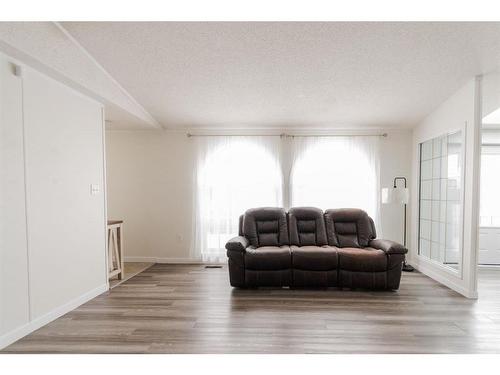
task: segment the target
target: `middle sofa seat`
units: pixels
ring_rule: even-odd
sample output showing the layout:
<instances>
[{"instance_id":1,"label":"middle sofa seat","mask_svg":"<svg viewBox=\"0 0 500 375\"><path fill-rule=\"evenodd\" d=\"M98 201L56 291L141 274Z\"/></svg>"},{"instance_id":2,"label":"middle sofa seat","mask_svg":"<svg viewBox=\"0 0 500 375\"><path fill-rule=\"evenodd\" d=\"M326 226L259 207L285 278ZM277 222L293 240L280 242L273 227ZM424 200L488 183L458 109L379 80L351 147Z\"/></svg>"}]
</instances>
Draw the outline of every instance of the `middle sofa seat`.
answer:
<instances>
[{"instance_id":1,"label":"middle sofa seat","mask_svg":"<svg viewBox=\"0 0 500 375\"><path fill-rule=\"evenodd\" d=\"M292 266L292 273L293 285L296 287L332 287L338 285L338 251L336 247L328 246L327 242L326 229L323 216L323 211L317 208L311 207L298 207L291 208L288 214L290 238L290 246Z\"/></svg>"},{"instance_id":2,"label":"middle sofa seat","mask_svg":"<svg viewBox=\"0 0 500 375\"><path fill-rule=\"evenodd\" d=\"M326 271L338 268L338 256L337 249L334 247L325 246L321 247L315 246L310 246L298 247L293 245L291 246L292 260L292 264L293 268L304 270L319 271Z\"/></svg>"}]
</instances>

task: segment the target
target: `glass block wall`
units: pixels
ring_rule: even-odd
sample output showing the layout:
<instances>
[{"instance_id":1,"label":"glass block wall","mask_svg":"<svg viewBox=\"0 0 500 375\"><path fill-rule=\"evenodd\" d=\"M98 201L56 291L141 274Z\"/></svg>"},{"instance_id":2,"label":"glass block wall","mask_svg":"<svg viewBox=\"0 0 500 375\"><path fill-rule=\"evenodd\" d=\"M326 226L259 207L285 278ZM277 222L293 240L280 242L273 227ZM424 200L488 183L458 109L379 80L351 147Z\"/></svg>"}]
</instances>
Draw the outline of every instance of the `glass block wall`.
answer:
<instances>
[{"instance_id":1,"label":"glass block wall","mask_svg":"<svg viewBox=\"0 0 500 375\"><path fill-rule=\"evenodd\" d=\"M420 144L420 204L419 211L420 215L419 222L419 254L448 266L455 268L460 267L461 253L460 247L462 230L461 219L462 202L461 198L462 186L462 131L438 137Z\"/></svg>"}]
</instances>

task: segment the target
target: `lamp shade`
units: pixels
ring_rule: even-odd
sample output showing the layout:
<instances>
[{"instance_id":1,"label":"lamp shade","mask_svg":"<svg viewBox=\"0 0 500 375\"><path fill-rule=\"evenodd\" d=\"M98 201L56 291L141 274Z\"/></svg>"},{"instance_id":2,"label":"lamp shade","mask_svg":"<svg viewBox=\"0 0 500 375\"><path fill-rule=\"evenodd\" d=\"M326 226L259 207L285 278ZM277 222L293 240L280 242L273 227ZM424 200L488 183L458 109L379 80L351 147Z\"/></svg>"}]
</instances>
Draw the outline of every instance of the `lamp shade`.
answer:
<instances>
[{"instance_id":1,"label":"lamp shade","mask_svg":"<svg viewBox=\"0 0 500 375\"><path fill-rule=\"evenodd\" d=\"M382 203L387 204L393 203L400 204L408 204L409 200L409 188L397 187L395 188L382 188Z\"/></svg>"}]
</instances>

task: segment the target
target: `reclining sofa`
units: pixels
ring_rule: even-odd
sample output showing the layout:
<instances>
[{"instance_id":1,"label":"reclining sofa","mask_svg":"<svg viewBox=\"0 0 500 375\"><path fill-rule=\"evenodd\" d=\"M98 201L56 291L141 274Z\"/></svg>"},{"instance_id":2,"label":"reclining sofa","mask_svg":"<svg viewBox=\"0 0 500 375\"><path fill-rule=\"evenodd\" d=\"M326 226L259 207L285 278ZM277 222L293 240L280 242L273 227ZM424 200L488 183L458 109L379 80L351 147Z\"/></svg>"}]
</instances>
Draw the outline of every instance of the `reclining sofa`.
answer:
<instances>
[{"instance_id":1,"label":"reclining sofa","mask_svg":"<svg viewBox=\"0 0 500 375\"><path fill-rule=\"evenodd\" d=\"M389 240L376 239L375 227L372 219L361 209L329 209L325 211L312 207L301 207L291 208L287 214L283 208L265 207L247 210L240 218L239 235L226 243L230 283L234 287L243 288L264 286L281 287L329 287L398 290L400 283L402 267L407 249L400 244Z\"/></svg>"}]
</instances>

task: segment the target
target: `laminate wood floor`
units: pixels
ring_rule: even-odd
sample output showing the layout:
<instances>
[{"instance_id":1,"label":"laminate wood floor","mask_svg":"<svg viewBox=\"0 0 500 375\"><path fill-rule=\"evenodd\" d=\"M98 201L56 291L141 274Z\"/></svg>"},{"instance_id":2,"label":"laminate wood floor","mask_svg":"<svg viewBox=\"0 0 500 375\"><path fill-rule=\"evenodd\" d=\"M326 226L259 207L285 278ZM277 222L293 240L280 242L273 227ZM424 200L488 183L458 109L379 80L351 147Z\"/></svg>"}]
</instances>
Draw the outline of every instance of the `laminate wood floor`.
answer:
<instances>
[{"instance_id":1,"label":"laminate wood floor","mask_svg":"<svg viewBox=\"0 0 500 375\"><path fill-rule=\"evenodd\" d=\"M147 262L124 262L124 273L122 281L118 279L118 276L114 276L109 282L111 289L121 284L129 279L134 276L142 272L153 265L155 263Z\"/></svg>"},{"instance_id":2,"label":"laminate wood floor","mask_svg":"<svg viewBox=\"0 0 500 375\"><path fill-rule=\"evenodd\" d=\"M332 289L324 290L294 290L282 289L235 290L229 286L227 269L206 269L200 265L172 265L156 264L145 271L13 344L3 351L13 353L353 353L500 353L500 271L480 270L480 300L469 300L417 272L404 274L400 290L396 292L353 291Z\"/></svg>"}]
</instances>

